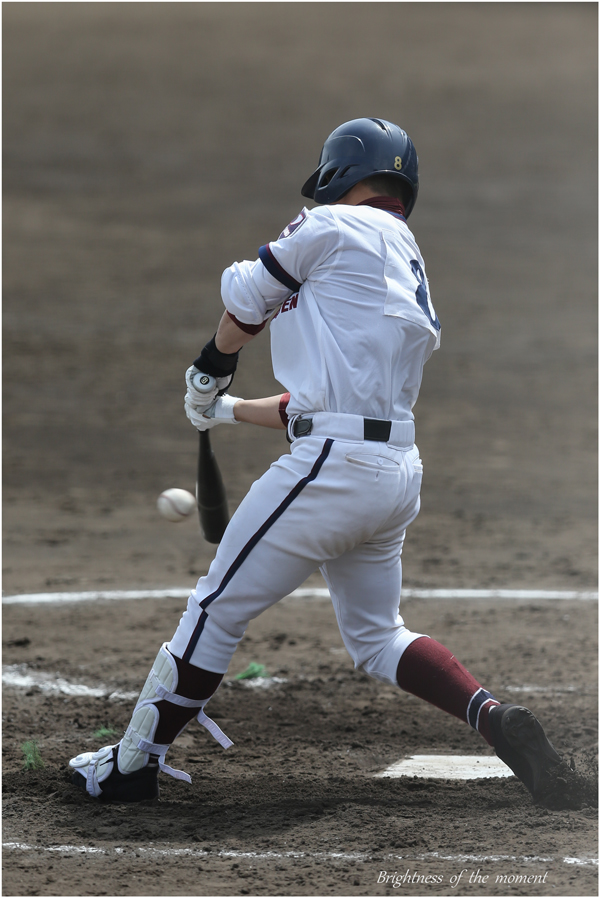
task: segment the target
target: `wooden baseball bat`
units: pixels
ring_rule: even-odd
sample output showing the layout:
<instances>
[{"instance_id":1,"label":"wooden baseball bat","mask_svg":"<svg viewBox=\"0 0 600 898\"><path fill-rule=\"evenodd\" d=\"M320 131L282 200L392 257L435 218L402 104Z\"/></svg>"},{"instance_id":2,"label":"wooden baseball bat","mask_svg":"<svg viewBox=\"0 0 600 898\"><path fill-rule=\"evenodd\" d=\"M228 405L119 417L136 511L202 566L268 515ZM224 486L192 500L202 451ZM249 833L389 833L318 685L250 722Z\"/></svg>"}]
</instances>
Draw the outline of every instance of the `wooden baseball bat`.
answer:
<instances>
[{"instance_id":1,"label":"wooden baseball bat","mask_svg":"<svg viewBox=\"0 0 600 898\"><path fill-rule=\"evenodd\" d=\"M228 524L229 520L227 497L220 470L210 442L209 431L199 432L199 444L196 498L201 529L206 540L211 543L219 543Z\"/></svg>"},{"instance_id":2,"label":"wooden baseball bat","mask_svg":"<svg viewBox=\"0 0 600 898\"><path fill-rule=\"evenodd\" d=\"M219 467L211 445L209 431L199 432L199 445L196 490L196 499L199 516L200 526L205 539L211 543L219 543L228 524L229 518L228 506L225 488ZM196 374L193 381L194 387L201 392L210 392L214 387L214 378L204 374Z\"/></svg>"}]
</instances>

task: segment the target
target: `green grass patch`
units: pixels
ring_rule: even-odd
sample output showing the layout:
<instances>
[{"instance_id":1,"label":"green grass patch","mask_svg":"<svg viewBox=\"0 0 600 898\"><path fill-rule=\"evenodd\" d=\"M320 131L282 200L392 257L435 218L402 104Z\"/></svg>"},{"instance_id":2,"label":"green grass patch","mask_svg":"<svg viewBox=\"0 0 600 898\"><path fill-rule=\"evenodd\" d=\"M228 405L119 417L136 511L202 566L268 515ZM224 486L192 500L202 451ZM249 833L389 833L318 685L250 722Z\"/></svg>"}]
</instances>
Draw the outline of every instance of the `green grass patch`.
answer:
<instances>
[{"instance_id":1,"label":"green grass patch","mask_svg":"<svg viewBox=\"0 0 600 898\"><path fill-rule=\"evenodd\" d=\"M116 734L117 730L114 728L106 726L100 726L93 734L93 738L103 739L105 738L109 738Z\"/></svg>"},{"instance_id":2,"label":"green grass patch","mask_svg":"<svg viewBox=\"0 0 600 898\"><path fill-rule=\"evenodd\" d=\"M245 670L233 676L235 680L249 679L260 677L268 677L267 671L264 665L252 661Z\"/></svg>"},{"instance_id":3,"label":"green grass patch","mask_svg":"<svg viewBox=\"0 0 600 898\"><path fill-rule=\"evenodd\" d=\"M41 756L37 742L33 740L23 743L22 748L23 756L24 754L23 766L25 770L36 770L44 768L45 764Z\"/></svg>"}]
</instances>

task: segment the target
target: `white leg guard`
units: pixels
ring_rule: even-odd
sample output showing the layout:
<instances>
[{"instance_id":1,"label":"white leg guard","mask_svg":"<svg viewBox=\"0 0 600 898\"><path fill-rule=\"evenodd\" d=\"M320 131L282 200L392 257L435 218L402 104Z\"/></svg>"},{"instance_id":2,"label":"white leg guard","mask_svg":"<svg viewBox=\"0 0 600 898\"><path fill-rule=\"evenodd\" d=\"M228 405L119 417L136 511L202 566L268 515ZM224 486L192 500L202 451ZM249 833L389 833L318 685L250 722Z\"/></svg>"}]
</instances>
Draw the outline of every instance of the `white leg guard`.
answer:
<instances>
[{"instance_id":1,"label":"white leg guard","mask_svg":"<svg viewBox=\"0 0 600 898\"><path fill-rule=\"evenodd\" d=\"M151 754L158 756L158 763L161 770L177 779L191 782L189 775L182 771L174 769L165 764L164 759L170 744L157 744L153 742L160 716L156 703L160 701L168 701L183 707L198 708L197 719L225 749L229 748L233 743L220 729L216 723L206 716L203 710L209 699L197 700L189 699L177 694L178 674L176 663L165 642L159 651L153 667L141 692L130 723L120 744L118 755L118 767L121 773L128 774L145 767Z\"/></svg>"}]
</instances>

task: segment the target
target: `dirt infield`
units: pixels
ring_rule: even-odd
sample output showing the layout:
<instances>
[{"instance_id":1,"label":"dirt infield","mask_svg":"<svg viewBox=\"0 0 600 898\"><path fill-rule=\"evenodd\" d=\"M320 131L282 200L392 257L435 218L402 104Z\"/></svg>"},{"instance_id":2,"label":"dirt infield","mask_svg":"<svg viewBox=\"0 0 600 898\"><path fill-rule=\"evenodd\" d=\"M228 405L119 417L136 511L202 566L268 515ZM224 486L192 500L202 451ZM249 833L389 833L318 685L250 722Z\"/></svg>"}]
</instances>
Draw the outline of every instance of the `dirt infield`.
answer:
<instances>
[{"instance_id":1,"label":"dirt infield","mask_svg":"<svg viewBox=\"0 0 600 898\"><path fill-rule=\"evenodd\" d=\"M35 685L26 690L5 690L4 801L4 864L4 894L83 895L377 895L402 888L413 894L478 894L593 895L597 891L595 794L584 793L571 809L535 807L515 778L464 782L373 778L401 756L431 753L490 755L487 745L470 728L390 686L382 686L349 666L328 600L288 599L252 623L235 657L224 685L211 702L211 714L235 745L226 752L196 725L192 725L170 750L168 763L193 775L191 787L163 776L160 801L131 807L98 805L69 785L62 760L112 741L94 734L103 726L120 734L128 723L132 701L52 694ZM593 602L510 603L499 609L489 603L455 602L441 612L435 603L407 600L404 613L414 628L440 636L496 695L527 702L548 725L553 743L586 774L596 753L595 685L580 658L594 659L597 618ZM57 672L66 683L105 687L107 693L136 691L151 661L148 644L157 645L165 628L174 630L180 613L179 601L137 601L43 608L44 627L34 627L40 608L11 606L5 617L5 660L34 676L42 671ZM269 689L234 680L252 661L264 664L274 681ZM23 774L21 744L36 738L47 767ZM443 878L443 883L408 883L397 888L377 882L382 872ZM510 876L545 877L528 883L504 885ZM103 641L107 620L118 621L118 632ZM561 633L571 633L579 651L575 655ZM457 889L449 880L468 869ZM479 870L489 881L467 882ZM514 620L522 633L515 639Z\"/></svg>"},{"instance_id":2,"label":"dirt infield","mask_svg":"<svg viewBox=\"0 0 600 898\"><path fill-rule=\"evenodd\" d=\"M399 120L416 141L422 186L411 223L424 254L442 331L442 348L428 364L416 412L417 438L425 464L422 512L406 537L404 572L406 587L596 589L597 20L595 4L4 3L4 594L105 589L191 587L209 565L215 549L202 541L195 520L174 526L157 516L155 498L168 486L194 489L196 439L182 411L182 373L214 330L220 312L219 275L235 258L255 258L258 246L277 235L302 205L299 188L316 163L321 142L337 123L363 114ZM4 605L3 663L39 684L4 688L4 895L178 895L597 894L596 808L589 792L567 809L534 807L516 779L457 782L373 777L400 756L445 752L490 755L486 744L459 721L352 670L327 600L289 598L252 624L210 709L235 746L226 753L203 731L191 725L168 757L193 775L192 787L165 778L159 803L105 808L78 794L65 779L65 764L74 753L106 744L98 728L123 730L132 700L110 694L137 691L161 643L171 636L185 602L173 599L43 606ZM596 762L597 609L594 602L403 601L406 623L445 642L482 682L504 700L527 701L576 770L589 775ZM232 507L286 445L281 435L250 427L214 435ZM235 388L246 397L276 393L265 338L244 349ZM233 680L252 661L264 664L274 681L265 689ZM105 692L77 695L47 690L42 674ZM24 771L22 745L35 739L45 767Z\"/></svg>"}]
</instances>

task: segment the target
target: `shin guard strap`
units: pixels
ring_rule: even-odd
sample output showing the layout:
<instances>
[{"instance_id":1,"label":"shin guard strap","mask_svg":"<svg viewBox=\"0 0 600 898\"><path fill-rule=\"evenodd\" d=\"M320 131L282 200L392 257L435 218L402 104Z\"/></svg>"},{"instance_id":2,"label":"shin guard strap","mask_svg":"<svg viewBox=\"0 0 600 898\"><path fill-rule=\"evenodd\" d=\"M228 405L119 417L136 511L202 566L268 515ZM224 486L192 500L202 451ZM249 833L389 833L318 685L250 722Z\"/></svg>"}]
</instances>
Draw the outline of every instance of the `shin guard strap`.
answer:
<instances>
[{"instance_id":1,"label":"shin guard strap","mask_svg":"<svg viewBox=\"0 0 600 898\"><path fill-rule=\"evenodd\" d=\"M154 669L150 673L156 695L159 699L168 701L181 707L194 708L202 708L207 699L201 700L190 699L169 691L160 681Z\"/></svg>"},{"instance_id":2,"label":"shin guard strap","mask_svg":"<svg viewBox=\"0 0 600 898\"><path fill-rule=\"evenodd\" d=\"M160 770L178 780L182 780L191 784L191 777L183 771L170 767L163 762L170 745L158 744L150 742L144 739L129 725L125 735L130 737L134 742L140 751L158 756L158 764Z\"/></svg>"},{"instance_id":3,"label":"shin guard strap","mask_svg":"<svg viewBox=\"0 0 600 898\"><path fill-rule=\"evenodd\" d=\"M218 725L201 710L197 716L198 722L208 730L218 743L219 742L224 749L227 749L234 744L222 731Z\"/></svg>"}]
</instances>

